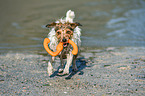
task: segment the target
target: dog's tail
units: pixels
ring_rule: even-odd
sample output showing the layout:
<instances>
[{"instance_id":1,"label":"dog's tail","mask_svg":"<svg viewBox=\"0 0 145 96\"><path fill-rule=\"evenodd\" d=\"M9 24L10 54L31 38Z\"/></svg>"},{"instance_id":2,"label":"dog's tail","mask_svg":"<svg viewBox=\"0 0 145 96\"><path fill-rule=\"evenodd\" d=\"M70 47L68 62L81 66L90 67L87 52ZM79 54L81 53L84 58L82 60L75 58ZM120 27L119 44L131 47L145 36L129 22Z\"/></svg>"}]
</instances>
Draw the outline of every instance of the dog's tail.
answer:
<instances>
[{"instance_id":1,"label":"dog's tail","mask_svg":"<svg viewBox=\"0 0 145 96\"><path fill-rule=\"evenodd\" d=\"M73 23L73 19L75 18L75 14L74 11L69 10L68 12L67 10L66 17L66 22Z\"/></svg>"}]
</instances>

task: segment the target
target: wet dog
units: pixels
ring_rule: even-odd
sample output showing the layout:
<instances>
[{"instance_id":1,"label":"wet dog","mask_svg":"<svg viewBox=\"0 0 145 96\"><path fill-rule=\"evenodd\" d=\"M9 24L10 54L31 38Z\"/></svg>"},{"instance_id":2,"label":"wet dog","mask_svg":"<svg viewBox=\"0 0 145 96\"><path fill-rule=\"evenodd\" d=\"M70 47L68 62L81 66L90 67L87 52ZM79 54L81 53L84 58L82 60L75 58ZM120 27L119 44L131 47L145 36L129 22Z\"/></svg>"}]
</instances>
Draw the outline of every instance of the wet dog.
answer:
<instances>
[{"instance_id":1,"label":"wet dog","mask_svg":"<svg viewBox=\"0 0 145 96\"><path fill-rule=\"evenodd\" d=\"M64 18L50 24L47 24L46 26L47 28L51 28L50 33L49 32L48 37L50 40L49 46L51 50L56 51L56 46L57 46L59 42L63 42L63 47L64 47L60 54L58 55L61 61L60 67L59 67L58 71L60 75L64 75L69 74L69 68L71 65L72 63L72 68L73 70L71 71L78 71L76 64L76 59L78 55L79 54L75 55L74 55L70 52L72 51L72 47L68 42L69 38L70 39L76 44L77 44L78 48L78 50L81 44L80 35L81 37L81 29L77 26L81 26L81 24L76 22L73 22L73 20L75 16L74 12L70 10L66 13L66 18ZM48 63L47 71L50 77L50 74L51 76L53 72L53 68L52 64L54 60L54 57L51 57ZM65 64L64 63L64 59L67 59L67 63ZM63 66L65 65L65 67Z\"/></svg>"}]
</instances>

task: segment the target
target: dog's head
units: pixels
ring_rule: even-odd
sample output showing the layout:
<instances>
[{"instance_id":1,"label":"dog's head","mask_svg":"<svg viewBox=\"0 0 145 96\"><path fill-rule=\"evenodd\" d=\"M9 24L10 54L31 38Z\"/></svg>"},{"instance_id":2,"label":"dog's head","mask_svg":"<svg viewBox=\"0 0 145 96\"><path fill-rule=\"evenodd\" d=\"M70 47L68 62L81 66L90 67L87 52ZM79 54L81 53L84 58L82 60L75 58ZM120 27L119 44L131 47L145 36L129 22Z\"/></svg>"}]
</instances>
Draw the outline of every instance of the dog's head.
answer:
<instances>
[{"instance_id":1,"label":"dog's head","mask_svg":"<svg viewBox=\"0 0 145 96\"><path fill-rule=\"evenodd\" d=\"M45 26L49 28L52 27L54 27L55 28L56 36L59 42L63 42L64 43L64 47L67 46L68 40L72 38L73 36L74 29L78 26L83 26L81 24L76 22L77 23L67 23L69 22L63 23L56 23L52 22L54 23L48 24Z\"/></svg>"}]
</instances>

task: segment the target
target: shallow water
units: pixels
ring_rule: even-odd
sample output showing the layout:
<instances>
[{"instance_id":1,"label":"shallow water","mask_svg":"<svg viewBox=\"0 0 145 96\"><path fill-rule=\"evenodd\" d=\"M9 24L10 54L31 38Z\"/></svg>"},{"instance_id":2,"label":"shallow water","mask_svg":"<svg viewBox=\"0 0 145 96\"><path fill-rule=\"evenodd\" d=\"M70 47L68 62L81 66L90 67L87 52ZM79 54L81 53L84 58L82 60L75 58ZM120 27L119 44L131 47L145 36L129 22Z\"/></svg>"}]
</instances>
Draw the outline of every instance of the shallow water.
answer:
<instances>
[{"instance_id":1,"label":"shallow water","mask_svg":"<svg viewBox=\"0 0 145 96\"><path fill-rule=\"evenodd\" d=\"M119 47L120 46L145 46L145 9L145 0L108 0L110 1L102 0L76 0L78 1L72 0L63 0L59 1L45 0L31 0L27 1L13 0L14 1L7 0L3 0L0 4L0 13L1 11L0 18L0 52L3 53L10 52L8 51L33 52L44 51L42 43L43 43L43 39L47 36L49 30L44 28L45 25L54 21L64 16L67 10L71 9L71 10L75 11L76 16L75 21L79 22L83 25L82 28L82 46L87 47L94 48L115 46Z\"/></svg>"}]
</instances>

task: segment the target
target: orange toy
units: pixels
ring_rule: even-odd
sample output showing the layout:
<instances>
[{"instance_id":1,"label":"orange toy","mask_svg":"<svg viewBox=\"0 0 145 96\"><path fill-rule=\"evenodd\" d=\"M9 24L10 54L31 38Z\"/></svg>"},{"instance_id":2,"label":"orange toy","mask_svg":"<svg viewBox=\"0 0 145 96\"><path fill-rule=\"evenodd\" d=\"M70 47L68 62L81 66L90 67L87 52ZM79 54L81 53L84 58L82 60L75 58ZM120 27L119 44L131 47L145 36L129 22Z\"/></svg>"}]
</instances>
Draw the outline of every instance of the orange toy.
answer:
<instances>
[{"instance_id":1,"label":"orange toy","mask_svg":"<svg viewBox=\"0 0 145 96\"><path fill-rule=\"evenodd\" d=\"M47 52L52 56L57 56L63 49L63 42L61 42L57 45L56 50L58 51L54 52L53 52L49 49L48 44L50 42L49 38L45 38L43 44L44 47ZM77 55L78 51L78 47L77 46L73 41L69 39L68 42L68 43L72 45L73 49L72 53L73 55Z\"/></svg>"},{"instance_id":2,"label":"orange toy","mask_svg":"<svg viewBox=\"0 0 145 96\"><path fill-rule=\"evenodd\" d=\"M57 56L63 49L63 43L60 42L57 46L56 49L58 51L54 52L53 52L49 49L48 44L50 42L49 38L45 38L43 44L44 47L47 52L52 56Z\"/></svg>"},{"instance_id":3,"label":"orange toy","mask_svg":"<svg viewBox=\"0 0 145 96\"><path fill-rule=\"evenodd\" d=\"M72 45L73 48L72 53L73 55L77 55L78 51L78 47L77 46L73 41L69 39L68 42L68 43Z\"/></svg>"}]
</instances>

